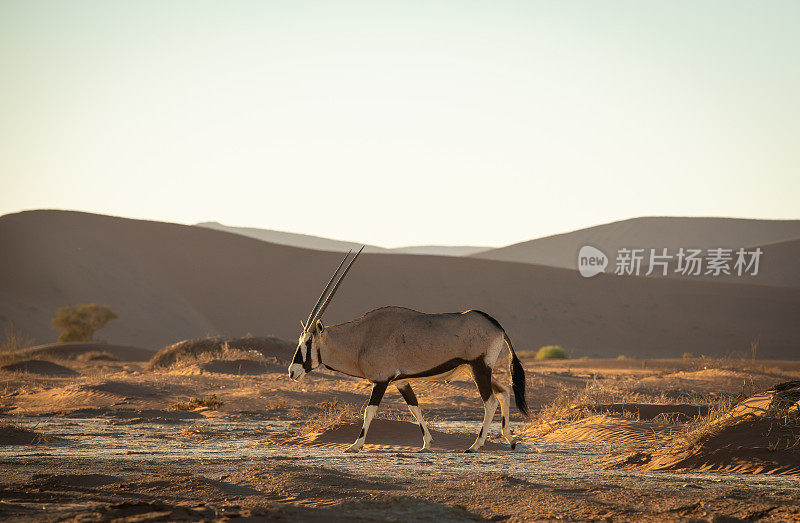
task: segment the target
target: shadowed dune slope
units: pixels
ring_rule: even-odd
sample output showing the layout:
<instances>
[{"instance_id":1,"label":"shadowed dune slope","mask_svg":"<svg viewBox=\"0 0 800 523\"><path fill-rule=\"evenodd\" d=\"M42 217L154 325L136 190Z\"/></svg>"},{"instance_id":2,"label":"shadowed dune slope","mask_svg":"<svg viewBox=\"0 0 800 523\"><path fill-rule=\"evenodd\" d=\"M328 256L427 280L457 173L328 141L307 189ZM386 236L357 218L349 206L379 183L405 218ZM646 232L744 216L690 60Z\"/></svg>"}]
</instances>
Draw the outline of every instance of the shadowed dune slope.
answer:
<instances>
[{"instance_id":1,"label":"shadowed dune slope","mask_svg":"<svg viewBox=\"0 0 800 523\"><path fill-rule=\"evenodd\" d=\"M0 366L0 371L11 372L19 372L43 375L52 376L75 376L77 373L71 369L55 363L47 361L35 360L26 360Z\"/></svg>"},{"instance_id":2,"label":"shadowed dune slope","mask_svg":"<svg viewBox=\"0 0 800 523\"><path fill-rule=\"evenodd\" d=\"M22 351L22 354L30 357L39 356L51 356L59 358L74 358L86 353L97 352L106 353L111 356L123 361L146 361L153 357L155 351L134 347L114 345L101 342L71 342L69 343L54 343L31 347Z\"/></svg>"},{"instance_id":3,"label":"shadowed dune slope","mask_svg":"<svg viewBox=\"0 0 800 523\"><path fill-rule=\"evenodd\" d=\"M300 320L305 318L342 254L283 246L204 228L64 211L31 211L0 217L0 321L13 320L17 326L43 343L56 337L49 324L56 308L68 304L94 302L110 306L120 317L102 330L102 337L114 343L155 349L178 340L208 335L274 335L286 339L297 338ZM754 338L760 338L759 358L796 359L800 331L800 290L692 281L598 276L587 281L571 270L471 258L410 255L363 254L325 315L326 324L350 320L373 308L391 304L432 312L479 309L487 311L502 323L519 350L557 342L579 355L678 356L684 352L722 355L747 349Z\"/></svg>"},{"instance_id":4,"label":"shadowed dune slope","mask_svg":"<svg viewBox=\"0 0 800 523\"><path fill-rule=\"evenodd\" d=\"M615 254L619 248L668 248L670 253L680 248L748 248L759 245L764 246L765 253L762 259L762 275L755 278L725 280L757 284L799 287L796 264L788 268L784 261L788 251L798 253L797 241L800 237L800 220L764 220L698 217L641 217L597 226L523 242L474 254L473 257L577 269L577 253L584 244L600 248L610 259L612 272ZM780 246L784 241L790 244Z\"/></svg>"}]
</instances>

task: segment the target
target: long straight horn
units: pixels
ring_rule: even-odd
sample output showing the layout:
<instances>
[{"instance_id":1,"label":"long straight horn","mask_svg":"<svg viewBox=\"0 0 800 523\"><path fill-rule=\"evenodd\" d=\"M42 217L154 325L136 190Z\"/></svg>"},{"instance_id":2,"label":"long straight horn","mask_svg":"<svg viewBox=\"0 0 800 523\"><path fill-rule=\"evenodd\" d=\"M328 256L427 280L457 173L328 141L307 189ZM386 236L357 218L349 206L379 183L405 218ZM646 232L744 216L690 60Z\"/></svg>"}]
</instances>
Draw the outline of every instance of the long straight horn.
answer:
<instances>
[{"instance_id":1,"label":"long straight horn","mask_svg":"<svg viewBox=\"0 0 800 523\"><path fill-rule=\"evenodd\" d=\"M346 268L329 294L320 308L313 321L315 321L320 318L321 318L324 312L338 288L352 266L355 261L364 249L364 245L361 248L352 259Z\"/></svg>"},{"instance_id":2,"label":"long straight horn","mask_svg":"<svg viewBox=\"0 0 800 523\"><path fill-rule=\"evenodd\" d=\"M326 294L330 288L339 271L344 264L348 257L352 253L351 249L344 257L319 297L307 320L303 326L305 331L309 329L312 323L312 321L316 319L316 314Z\"/></svg>"}]
</instances>

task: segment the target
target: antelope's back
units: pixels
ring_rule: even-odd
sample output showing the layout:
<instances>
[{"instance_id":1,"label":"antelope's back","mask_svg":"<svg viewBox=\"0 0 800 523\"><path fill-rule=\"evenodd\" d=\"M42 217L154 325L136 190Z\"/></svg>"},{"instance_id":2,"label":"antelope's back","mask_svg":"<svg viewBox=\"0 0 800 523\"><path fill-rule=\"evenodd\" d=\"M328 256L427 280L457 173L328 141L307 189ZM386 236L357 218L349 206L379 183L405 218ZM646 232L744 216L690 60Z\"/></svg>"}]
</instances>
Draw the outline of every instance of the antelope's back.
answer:
<instances>
[{"instance_id":1,"label":"antelope's back","mask_svg":"<svg viewBox=\"0 0 800 523\"><path fill-rule=\"evenodd\" d=\"M488 318L477 312L429 314L401 307L385 307L374 310L347 324L352 331L353 341L361 346L362 361L380 361L382 366L390 366L404 373L411 374L424 371L453 359L474 360L491 352L497 352L497 347L502 346L503 334Z\"/></svg>"}]
</instances>

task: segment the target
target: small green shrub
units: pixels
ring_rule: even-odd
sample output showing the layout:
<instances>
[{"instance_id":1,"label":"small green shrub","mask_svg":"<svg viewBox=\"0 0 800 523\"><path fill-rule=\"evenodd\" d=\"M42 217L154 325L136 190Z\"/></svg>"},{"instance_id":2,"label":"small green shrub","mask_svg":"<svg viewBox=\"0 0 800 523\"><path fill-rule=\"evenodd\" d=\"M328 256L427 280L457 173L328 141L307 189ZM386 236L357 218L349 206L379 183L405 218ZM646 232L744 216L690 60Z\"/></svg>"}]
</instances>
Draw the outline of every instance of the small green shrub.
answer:
<instances>
[{"instance_id":1,"label":"small green shrub","mask_svg":"<svg viewBox=\"0 0 800 523\"><path fill-rule=\"evenodd\" d=\"M54 329L62 331L58 338L58 342L92 341L95 332L104 326L109 322L119 317L108 307L95 304L80 304L82 305L69 306L60 308L51 322Z\"/></svg>"},{"instance_id":2,"label":"small green shrub","mask_svg":"<svg viewBox=\"0 0 800 523\"><path fill-rule=\"evenodd\" d=\"M683 359L692 359L695 357L693 353L688 352L684 352L682 356Z\"/></svg>"},{"instance_id":3,"label":"small green shrub","mask_svg":"<svg viewBox=\"0 0 800 523\"><path fill-rule=\"evenodd\" d=\"M559 345L548 345L540 348L535 355L535 359L567 359L568 356L564 348Z\"/></svg>"}]
</instances>

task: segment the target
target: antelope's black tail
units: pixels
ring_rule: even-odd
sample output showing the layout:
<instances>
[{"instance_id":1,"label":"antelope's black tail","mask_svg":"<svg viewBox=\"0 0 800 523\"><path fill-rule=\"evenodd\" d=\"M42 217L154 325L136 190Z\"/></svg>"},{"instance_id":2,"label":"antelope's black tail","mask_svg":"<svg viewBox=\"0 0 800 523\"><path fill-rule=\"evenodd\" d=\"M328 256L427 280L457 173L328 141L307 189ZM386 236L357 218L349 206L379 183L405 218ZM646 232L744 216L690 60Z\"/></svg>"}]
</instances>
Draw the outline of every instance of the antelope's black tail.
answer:
<instances>
[{"instance_id":1,"label":"antelope's black tail","mask_svg":"<svg viewBox=\"0 0 800 523\"><path fill-rule=\"evenodd\" d=\"M510 351L510 361L509 368L512 379L512 386L516 404L520 412L526 417L530 417L530 414L525 397L526 383L524 369L514 350L510 340L504 331L504 340Z\"/></svg>"}]
</instances>

